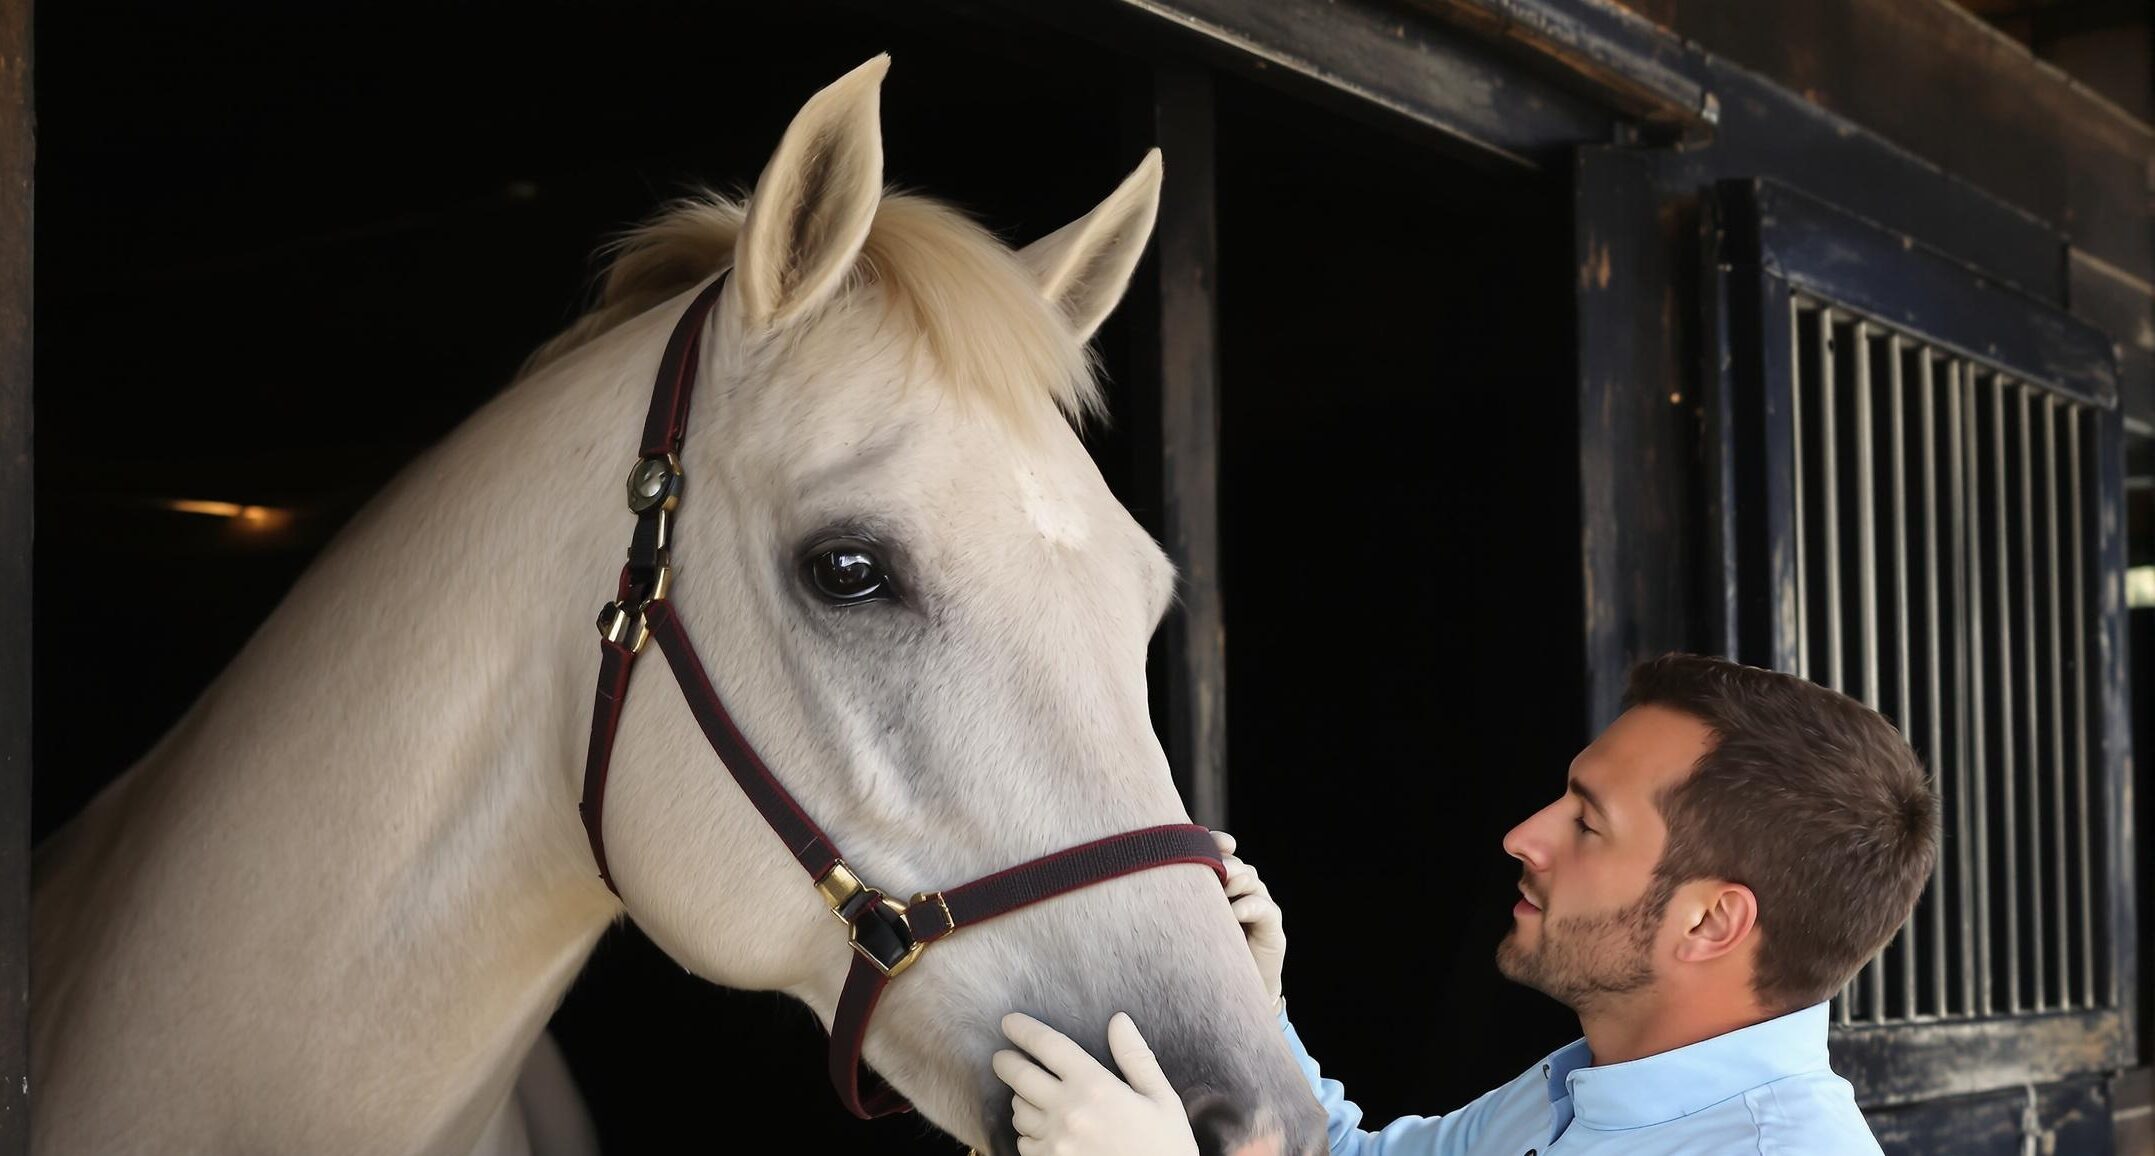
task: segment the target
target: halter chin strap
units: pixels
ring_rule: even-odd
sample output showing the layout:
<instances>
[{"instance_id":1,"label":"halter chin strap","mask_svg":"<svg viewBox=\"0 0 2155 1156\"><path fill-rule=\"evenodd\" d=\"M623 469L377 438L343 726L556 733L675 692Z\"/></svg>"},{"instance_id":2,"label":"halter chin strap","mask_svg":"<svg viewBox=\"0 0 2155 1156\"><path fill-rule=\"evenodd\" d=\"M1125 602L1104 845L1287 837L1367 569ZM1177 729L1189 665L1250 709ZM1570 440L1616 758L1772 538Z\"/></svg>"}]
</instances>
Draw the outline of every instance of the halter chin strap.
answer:
<instances>
[{"instance_id":1,"label":"halter chin strap","mask_svg":"<svg viewBox=\"0 0 2155 1156\"><path fill-rule=\"evenodd\" d=\"M671 577L670 538L683 480L679 459L703 330L728 278L722 273L694 298L670 338L656 378L640 456L628 479L628 501L637 522L615 597L599 614L601 658L580 810L600 877L618 897L603 845L603 803L611 754L635 659L655 637L698 725L741 789L804 869L826 906L846 928L854 955L832 1024L829 1071L846 1108L865 1119L911 1109L904 1098L867 1068L861 1057L869 1020L887 984L909 968L929 945L959 930L1068 892L1135 872L1175 864L1206 865L1225 882L1223 862L1209 832L1199 825L1175 824L1126 832L1052 853L950 889L898 900L865 882L761 759L730 716L698 657L669 594Z\"/></svg>"}]
</instances>

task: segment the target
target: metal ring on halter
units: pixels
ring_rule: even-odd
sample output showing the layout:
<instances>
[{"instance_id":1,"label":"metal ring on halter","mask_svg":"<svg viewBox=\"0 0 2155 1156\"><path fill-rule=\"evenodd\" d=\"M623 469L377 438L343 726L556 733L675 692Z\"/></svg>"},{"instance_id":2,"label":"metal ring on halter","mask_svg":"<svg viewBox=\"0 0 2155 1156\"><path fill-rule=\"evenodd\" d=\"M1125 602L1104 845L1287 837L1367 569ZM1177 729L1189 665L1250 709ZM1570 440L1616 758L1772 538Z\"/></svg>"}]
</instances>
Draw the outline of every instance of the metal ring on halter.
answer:
<instances>
[{"instance_id":1,"label":"metal ring on halter","mask_svg":"<svg viewBox=\"0 0 2155 1156\"><path fill-rule=\"evenodd\" d=\"M939 908L944 929L956 924L940 891L917 894L911 902L901 902L864 883L842 858L835 863L813 884L835 917L848 926L850 947L887 977L894 978L911 966L930 941L916 936L908 913L914 908L934 904Z\"/></svg>"},{"instance_id":2,"label":"metal ring on halter","mask_svg":"<svg viewBox=\"0 0 2155 1156\"><path fill-rule=\"evenodd\" d=\"M683 473L677 456L671 453L641 457L631 469L627 482L627 499L630 510L640 516L650 510L670 511L678 507L683 479Z\"/></svg>"}]
</instances>

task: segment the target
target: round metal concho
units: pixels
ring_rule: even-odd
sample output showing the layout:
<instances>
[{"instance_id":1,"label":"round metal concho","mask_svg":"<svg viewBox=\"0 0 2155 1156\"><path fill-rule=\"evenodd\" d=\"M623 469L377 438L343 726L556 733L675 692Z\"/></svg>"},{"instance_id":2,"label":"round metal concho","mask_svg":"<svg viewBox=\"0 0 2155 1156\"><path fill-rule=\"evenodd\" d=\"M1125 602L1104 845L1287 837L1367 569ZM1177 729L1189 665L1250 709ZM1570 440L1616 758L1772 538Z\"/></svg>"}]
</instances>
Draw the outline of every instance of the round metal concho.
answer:
<instances>
[{"instance_id":1,"label":"round metal concho","mask_svg":"<svg viewBox=\"0 0 2155 1156\"><path fill-rule=\"evenodd\" d=\"M632 512L640 514L655 508L671 509L674 505L680 488L681 474L678 464L669 456L641 458L632 469L627 482L628 505Z\"/></svg>"}]
</instances>

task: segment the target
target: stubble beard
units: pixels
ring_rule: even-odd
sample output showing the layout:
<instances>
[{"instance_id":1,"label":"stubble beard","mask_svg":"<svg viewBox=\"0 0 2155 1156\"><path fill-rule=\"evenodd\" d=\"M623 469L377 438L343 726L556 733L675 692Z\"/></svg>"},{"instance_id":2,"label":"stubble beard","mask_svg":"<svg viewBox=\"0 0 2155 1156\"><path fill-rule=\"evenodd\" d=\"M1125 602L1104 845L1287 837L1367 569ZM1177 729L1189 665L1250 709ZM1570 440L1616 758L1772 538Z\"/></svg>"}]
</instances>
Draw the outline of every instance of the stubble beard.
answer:
<instances>
[{"instance_id":1,"label":"stubble beard","mask_svg":"<svg viewBox=\"0 0 2155 1156\"><path fill-rule=\"evenodd\" d=\"M1540 991L1580 1013L1647 987L1654 979L1652 947L1674 887L1657 877L1640 899L1616 911L1554 919L1545 917L1538 946L1530 949L1523 945L1517 925L1498 944L1495 958L1500 972L1508 979Z\"/></svg>"}]
</instances>

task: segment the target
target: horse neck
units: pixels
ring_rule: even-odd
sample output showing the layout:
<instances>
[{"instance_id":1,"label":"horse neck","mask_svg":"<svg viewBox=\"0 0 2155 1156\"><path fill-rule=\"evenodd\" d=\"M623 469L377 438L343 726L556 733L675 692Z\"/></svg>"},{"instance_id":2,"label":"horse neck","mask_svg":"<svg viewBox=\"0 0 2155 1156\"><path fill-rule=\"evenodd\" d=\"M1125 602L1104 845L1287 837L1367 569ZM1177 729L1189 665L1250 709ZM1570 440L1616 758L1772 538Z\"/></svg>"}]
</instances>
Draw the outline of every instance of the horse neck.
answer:
<instances>
[{"instance_id":1,"label":"horse neck","mask_svg":"<svg viewBox=\"0 0 2155 1156\"><path fill-rule=\"evenodd\" d=\"M661 309L503 394L403 472L344 530L170 735L50 847L41 863L42 967L75 979L52 1026L63 1031L72 1011L93 1022L105 990L133 984L126 1033L141 1064L141 1039L185 1041L170 1063L304 1105L394 1103L415 1131L459 1131L479 1100L495 1099L618 907L598 881L575 809L597 650L588 614L610 590L630 523L620 493L669 313ZM335 1091L303 1085L332 1079L320 1054L335 1053ZM220 1040L217 1025L238 1023L248 1032Z\"/></svg>"}]
</instances>

